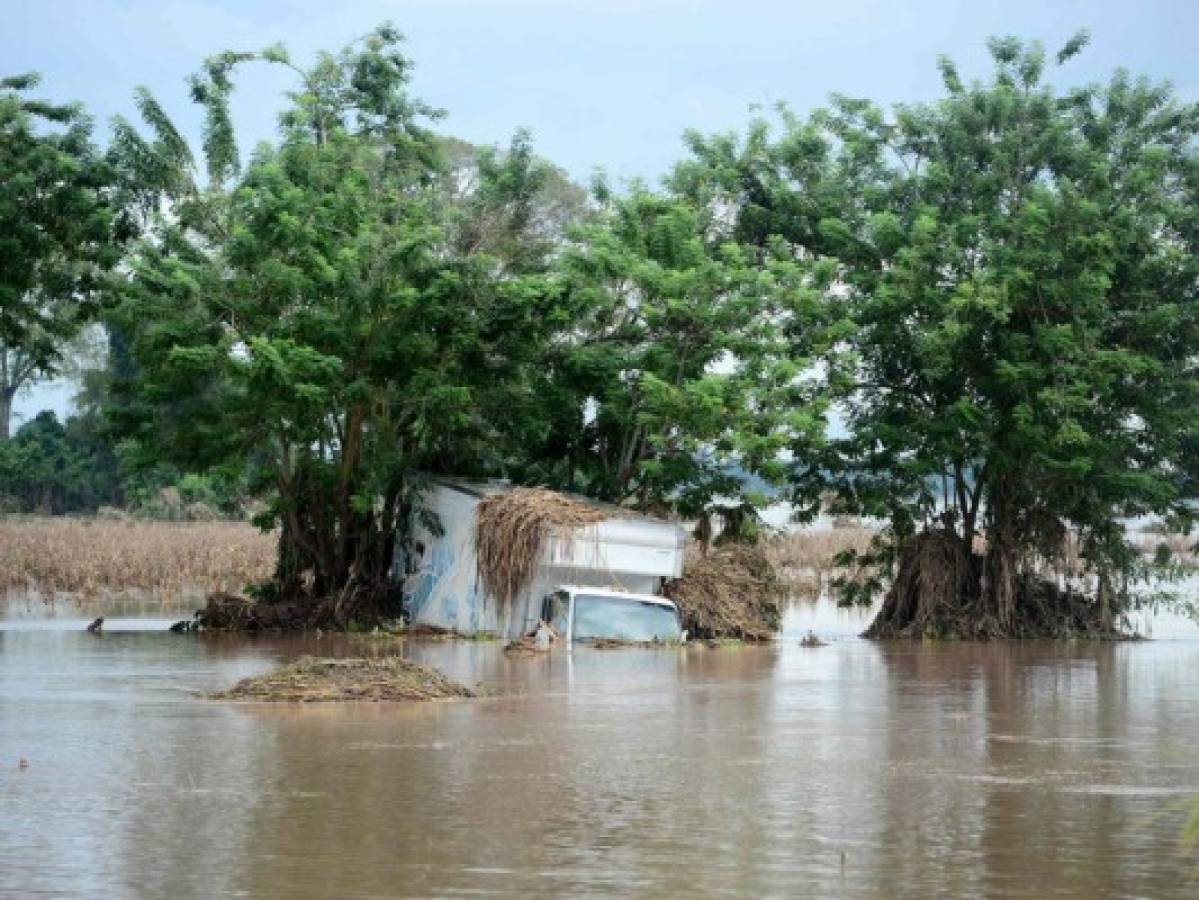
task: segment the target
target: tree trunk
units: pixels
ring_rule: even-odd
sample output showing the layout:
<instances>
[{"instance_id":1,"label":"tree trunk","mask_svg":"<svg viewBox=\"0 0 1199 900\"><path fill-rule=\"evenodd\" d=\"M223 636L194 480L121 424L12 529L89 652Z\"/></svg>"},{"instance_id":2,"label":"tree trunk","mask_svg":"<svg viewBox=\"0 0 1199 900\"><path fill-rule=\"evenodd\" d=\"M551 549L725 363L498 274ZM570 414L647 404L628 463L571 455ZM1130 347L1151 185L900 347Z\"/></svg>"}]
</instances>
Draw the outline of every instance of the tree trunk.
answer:
<instances>
[{"instance_id":1,"label":"tree trunk","mask_svg":"<svg viewBox=\"0 0 1199 900\"><path fill-rule=\"evenodd\" d=\"M1110 581L1105 571L1100 573L1098 584L1098 595L1100 626L1106 633L1114 630L1114 619L1111 601L1111 592Z\"/></svg>"},{"instance_id":2,"label":"tree trunk","mask_svg":"<svg viewBox=\"0 0 1199 900\"><path fill-rule=\"evenodd\" d=\"M995 617L1001 631L1006 632L1010 630L1015 618L1016 594L1016 568L1013 557L1013 549L1005 535L992 535L988 548L985 566L986 572L985 595L987 608Z\"/></svg>"},{"instance_id":3,"label":"tree trunk","mask_svg":"<svg viewBox=\"0 0 1199 900\"><path fill-rule=\"evenodd\" d=\"M0 390L0 441L7 441L10 437L10 423L12 411L12 405L14 397L14 392L6 388Z\"/></svg>"},{"instance_id":4,"label":"tree trunk","mask_svg":"<svg viewBox=\"0 0 1199 900\"><path fill-rule=\"evenodd\" d=\"M985 609L995 617L1001 633L1010 633L1016 616L1017 576L1016 552L1017 546L1014 512L1001 484L997 484L989 497L989 528L982 589Z\"/></svg>"},{"instance_id":5,"label":"tree trunk","mask_svg":"<svg viewBox=\"0 0 1199 900\"><path fill-rule=\"evenodd\" d=\"M273 579L261 588L261 602L250 612L233 604L209 603L209 619L201 618L205 627L233 630L326 628L342 630L355 625L372 627L399 615L398 593L390 578L397 524L405 520L401 506L401 481L389 485L380 508L357 512L342 500L343 485L311 477L302 469L280 483L282 509L276 570Z\"/></svg>"},{"instance_id":6,"label":"tree trunk","mask_svg":"<svg viewBox=\"0 0 1199 900\"><path fill-rule=\"evenodd\" d=\"M878 614L864 636L871 637L927 637L972 636L970 630L972 607L978 594L978 574L974 559L963 551L961 537L951 530L938 528L921 532L907 539L900 549L897 570Z\"/></svg>"}]
</instances>

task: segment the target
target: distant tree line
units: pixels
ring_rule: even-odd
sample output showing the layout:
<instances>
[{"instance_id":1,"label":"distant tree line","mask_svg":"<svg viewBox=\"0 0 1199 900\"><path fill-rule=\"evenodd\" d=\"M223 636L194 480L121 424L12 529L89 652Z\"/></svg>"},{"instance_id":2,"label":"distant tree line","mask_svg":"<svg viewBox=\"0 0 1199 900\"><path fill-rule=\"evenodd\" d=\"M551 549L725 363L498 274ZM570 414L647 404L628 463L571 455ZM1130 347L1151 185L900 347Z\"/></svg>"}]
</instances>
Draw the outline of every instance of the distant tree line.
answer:
<instances>
[{"instance_id":1,"label":"distant tree line","mask_svg":"<svg viewBox=\"0 0 1199 900\"><path fill-rule=\"evenodd\" d=\"M1081 33L1049 60L1040 45L995 38L989 79L967 83L945 57L941 100L889 109L845 96L804 117L786 109L739 134L687 135L687 152L660 186L575 185L518 131L507 148L476 148L436 132L440 112L412 97L399 32L390 25L303 66L281 46L209 57L189 84L204 113L203 145L193 151L149 90L136 91L141 123L117 122L104 152L92 145L83 112L30 99L32 75L0 82L0 154L8 177L0 189L0 343L5 404L22 385L61 367L66 339L85 322L102 322L111 347L86 414L63 425L41 416L0 447L0 492L24 509L69 510L125 501L148 472L201 479L261 505L259 524L280 528L280 570L262 595L328 609L335 624L386 614L393 547L419 510L425 478L444 472L546 485L653 512L700 519L733 507L744 522L768 500L757 484L785 494L803 520L822 509L886 521L873 552L845 563L864 575L841 585L848 601L865 600L890 586L877 633L998 635L1110 628L1152 571L1124 535L1123 519L1152 514L1189 530L1199 474L1199 110L1163 87L1118 71L1107 84L1057 90L1044 75L1085 48ZM285 67L294 77L274 141L240 152L228 108L237 81L256 65ZM1083 547L1082 602L1042 578L1069 534ZM830 434L833 410L848 430Z\"/></svg>"},{"instance_id":2,"label":"distant tree line","mask_svg":"<svg viewBox=\"0 0 1199 900\"><path fill-rule=\"evenodd\" d=\"M136 517L172 520L208 520L220 518L244 518L251 507L238 479L217 471L200 474L183 472L167 463L150 469L133 470L121 464L121 446L114 445L89 415L74 415L61 423L54 412L44 410L19 428L10 440L0 443L0 513L59 515L98 513L112 517Z\"/></svg>"}]
</instances>

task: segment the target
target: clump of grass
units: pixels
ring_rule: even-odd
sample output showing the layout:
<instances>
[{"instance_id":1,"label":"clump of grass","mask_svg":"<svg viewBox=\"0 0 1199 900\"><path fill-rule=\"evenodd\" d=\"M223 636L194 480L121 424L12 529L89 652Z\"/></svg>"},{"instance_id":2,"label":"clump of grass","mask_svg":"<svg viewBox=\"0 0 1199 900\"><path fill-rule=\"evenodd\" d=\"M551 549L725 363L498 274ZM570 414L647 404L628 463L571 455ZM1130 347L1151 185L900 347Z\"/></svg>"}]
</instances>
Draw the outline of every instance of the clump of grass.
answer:
<instances>
[{"instance_id":1,"label":"clump of grass","mask_svg":"<svg viewBox=\"0 0 1199 900\"><path fill-rule=\"evenodd\" d=\"M0 592L33 591L50 598L65 596L88 599L147 593L165 597L241 589L247 584L265 580L275 570L276 538L245 523L221 521L195 522L115 521L96 519L19 517L0 519Z\"/></svg>"},{"instance_id":2,"label":"clump of grass","mask_svg":"<svg viewBox=\"0 0 1199 900\"><path fill-rule=\"evenodd\" d=\"M272 702L391 701L413 702L478 696L473 690L439 672L396 656L387 657L336 659L306 657L261 676L244 679L229 689L212 695L214 699Z\"/></svg>"}]
</instances>

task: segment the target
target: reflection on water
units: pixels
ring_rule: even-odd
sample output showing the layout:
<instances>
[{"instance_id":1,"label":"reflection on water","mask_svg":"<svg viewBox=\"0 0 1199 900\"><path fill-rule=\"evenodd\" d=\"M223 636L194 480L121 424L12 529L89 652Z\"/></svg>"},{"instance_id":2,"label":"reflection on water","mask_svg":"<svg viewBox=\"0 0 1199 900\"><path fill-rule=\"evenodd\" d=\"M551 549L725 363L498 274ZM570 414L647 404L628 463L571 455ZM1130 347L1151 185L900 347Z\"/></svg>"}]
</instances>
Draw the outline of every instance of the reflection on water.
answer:
<instances>
[{"instance_id":1,"label":"reflection on water","mask_svg":"<svg viewBox=\"0 0 1199 900\"><path fill-rule=\"evenodd\" d=\"M202 639L134 629L163 628L171 617L118 609L107 617L110 632L99 639L81 632L89 615L62 609L52 621L18 609L0 627L0 892L114 896L272 896L441 895L464 892L898 896L1195 895L1197 859L1177 843L1191 797L1199 793L1199 640L1118 644L876 644L851 638L864 624L861 613L799 608L788 614L786 637L773 647L556 653L549 658L507 658L494 643L416 644L404 653L488 689L487 700L417 706L361 705L281 708L216 704L193 696L304 652L350 652L347 639ZM842 638L814 651L797 647L805 616L829 616L816 630Z\"/></svg>"}]
</instances>

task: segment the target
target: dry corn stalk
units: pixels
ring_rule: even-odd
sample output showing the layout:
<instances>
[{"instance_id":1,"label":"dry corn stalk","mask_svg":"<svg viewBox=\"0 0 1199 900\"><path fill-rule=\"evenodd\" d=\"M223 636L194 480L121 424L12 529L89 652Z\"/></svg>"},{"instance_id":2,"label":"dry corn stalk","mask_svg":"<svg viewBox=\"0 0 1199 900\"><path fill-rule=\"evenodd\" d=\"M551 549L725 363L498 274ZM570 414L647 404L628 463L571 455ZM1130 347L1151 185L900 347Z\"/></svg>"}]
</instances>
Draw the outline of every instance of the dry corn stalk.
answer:
<instances>
[{"instance_id":1,"label":"dry corn stalk","mask_svg":"<svg viewBox=\"0 0 1199 900\"><path fill-rule=\"evenodd\" d=\"M65 594L88 597L137 592L169 595L243 589L246 584L267 579L274 570L277 537L240 522L154 522L67 518L18 518L0 519L0 592L34 590L48 597Z\"/></svg>"}]
</instances>

